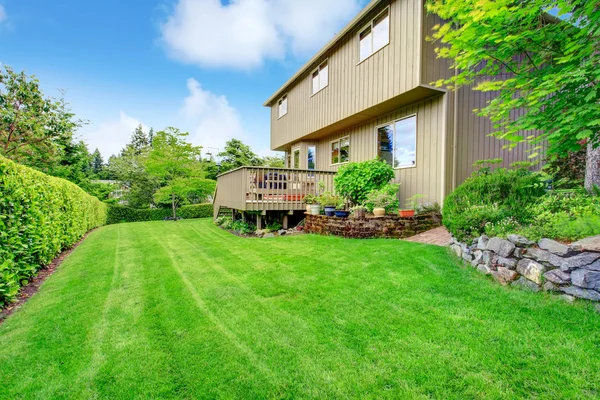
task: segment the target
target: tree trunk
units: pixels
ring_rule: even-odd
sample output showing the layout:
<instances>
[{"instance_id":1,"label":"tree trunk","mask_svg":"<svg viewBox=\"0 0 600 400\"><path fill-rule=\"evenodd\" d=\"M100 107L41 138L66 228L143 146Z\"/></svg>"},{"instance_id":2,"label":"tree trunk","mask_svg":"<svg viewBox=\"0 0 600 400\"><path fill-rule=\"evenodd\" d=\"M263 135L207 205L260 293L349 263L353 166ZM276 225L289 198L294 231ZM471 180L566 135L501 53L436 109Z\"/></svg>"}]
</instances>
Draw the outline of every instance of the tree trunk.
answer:
<instances>
[{"instance_id":1,"label":"tree trunk","mask_svg":"<svg viewBox=\"0 0 600 400\"><path fill-rule=\"evenodd\" d=\"M172 206L173 216L173 220L176 221L176 208L175 195L176 194L172 193Z\"/></svg>"},{"instance_id":2,"label":"tree trunk","mask_svg":"<svg viewBox=\"0 0 600 400\"><path fill-rule=\"evenodd\" d=\"M585 188L589 191L587 192L592 192L593 187L596 186L600 187L600 146L594 147L591 141L589 141L587 147L586 169L585 176Z\"/></svg>"}]
</instances>

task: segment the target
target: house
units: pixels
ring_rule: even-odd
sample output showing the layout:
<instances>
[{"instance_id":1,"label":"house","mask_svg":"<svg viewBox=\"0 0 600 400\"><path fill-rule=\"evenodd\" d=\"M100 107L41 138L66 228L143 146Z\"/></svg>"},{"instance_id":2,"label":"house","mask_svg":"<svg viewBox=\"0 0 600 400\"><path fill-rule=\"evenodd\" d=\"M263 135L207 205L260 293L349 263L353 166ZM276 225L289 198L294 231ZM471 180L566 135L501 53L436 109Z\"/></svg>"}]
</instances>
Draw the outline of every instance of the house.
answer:
<instances>
[{"instance_id":1,"label":"house","mask_svg":"<svg viewBox=\"0 0 600 400\"><path fill-rule=\"evenodd\" d=\"M506 167L513 162L527 159L528 144L520 145L510 151L503 148L505 143L487 136L493 130L490 120L474 115L473 110L484 106L494 95L465 88L455 91L432 86L432 82L451 76L454 72L447 60L437 59L434 49L437 45L426 40L434 26L441 22L439 18L426 12L423 0L373 0L340 32L272 95L263 105L271 109L271 149L286 153L286 169L242 168L220 176L215 204L215 216L222 206L263 215L275 211L291 215L306 208L300 200L308 193L314 193L318 182L323 181L331 190L333 176L338 168L348 162L359 162L379 157L395 168L395 182L400 184L401 204L416 194L423 194L426 200L440 202L472 173L474 162L482 159L503 158Z\"/></svg>"}]
</instances>

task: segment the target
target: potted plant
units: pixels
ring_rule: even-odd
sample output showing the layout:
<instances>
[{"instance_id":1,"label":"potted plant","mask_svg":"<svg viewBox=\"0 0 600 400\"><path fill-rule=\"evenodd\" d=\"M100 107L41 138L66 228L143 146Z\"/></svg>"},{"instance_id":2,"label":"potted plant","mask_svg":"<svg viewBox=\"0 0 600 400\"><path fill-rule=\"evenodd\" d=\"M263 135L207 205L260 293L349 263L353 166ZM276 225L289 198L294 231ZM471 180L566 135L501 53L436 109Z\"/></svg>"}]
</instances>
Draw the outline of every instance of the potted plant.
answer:
<instances>
[{"instance_id":1,"label":"potted plant","mask_svg":"<svg viewBox=\"0 0 600 400\"><path fill-rule=\"evenodd\" d=\"M385 187L371 192L367 195L366 205L371 209L376 218L385 216L386 212L391 211L395 208L396 210L398 206L397 192L399 185L386 185Z\"/></svg>"},{"instance_id":2,"label":"potted plant","mask_svg":"<svg viewBox=\"0 0 600 400\"><path fill-rule=\"evenodd\" d=\"M420 204L420 203L417 201L425 196L421 194L417 194L410 198L409 198L406 204L406 208L401 210L399 210L399 216L403 218L407 218L414 217L415 213L415 212L418 208Z\"/></svg>"},{"instance_id":3,"label":"potted plant","mask_svg":"<svg viewBox=\"0 0 600 400\"><path fill-rule=\"evenodd\" d=\"M318 197L318 201L323 207L326 216L332 217L334 215L336 207L339 202L339 197L334 195L330 192L324 192Z\"/></svg>"},{"instance_id":4,"label":"potted plant","mask_svg":"<svg viewBox=\"0 0 600 400\"><path fill-rule=\"evenodd\" d=\"M308 195L304 196L303 201L306 205L306 212L309 214L313 213L311 211L312 206L316 203L316 196L315 196L311 194L306 194Z\"/></svg>"},{"instance_id":5,"label":"potted plant","mask_svg":"<svg viewBox=\"0 0 600 400\"><path fill-rule=\"evenodd\" d=\"M340 200L335 210L335 216L339 218L346 218L349 216L350 212L351 211L346 210L346 205L344 201Z\"/></svg>"},{"instance_id":6,"label":"potted plant","mask_svg":"<svg viewBox=\"0 0 600 400\"><path fill-rule=\"evenodd\" d=\"M366 213L367 209L365 206L361 205L358 205L351 208L352 215L357 219L363 219L366 217Z\"/></svg>"}]
</instances>

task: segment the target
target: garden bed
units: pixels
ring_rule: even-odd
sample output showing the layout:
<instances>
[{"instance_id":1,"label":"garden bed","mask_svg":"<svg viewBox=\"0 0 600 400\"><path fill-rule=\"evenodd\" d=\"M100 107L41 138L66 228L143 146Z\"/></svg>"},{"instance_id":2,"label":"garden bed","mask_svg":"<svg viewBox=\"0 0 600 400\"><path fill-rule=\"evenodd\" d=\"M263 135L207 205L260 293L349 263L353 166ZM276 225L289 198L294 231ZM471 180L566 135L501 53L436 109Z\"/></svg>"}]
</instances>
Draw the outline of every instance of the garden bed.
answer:
<instances>
[{"instance_id":1,"label":"garden bed","mask_svg":"<svg viewBox=\"0 0 600 400\"><path fill-rule=\"evenodd\" d=\"M370 238L391 238L400 239L407 238L426 231L441 225L441 218L439 214L435 213L428 213L405 218L393 214L389 214L382 217L367 216L363 219L353 218L342 218L330 217L322 215L306 215L305 226L305 231L308 233L339 236L347 238L369 239Z\"/></svg>"}]
</instances>

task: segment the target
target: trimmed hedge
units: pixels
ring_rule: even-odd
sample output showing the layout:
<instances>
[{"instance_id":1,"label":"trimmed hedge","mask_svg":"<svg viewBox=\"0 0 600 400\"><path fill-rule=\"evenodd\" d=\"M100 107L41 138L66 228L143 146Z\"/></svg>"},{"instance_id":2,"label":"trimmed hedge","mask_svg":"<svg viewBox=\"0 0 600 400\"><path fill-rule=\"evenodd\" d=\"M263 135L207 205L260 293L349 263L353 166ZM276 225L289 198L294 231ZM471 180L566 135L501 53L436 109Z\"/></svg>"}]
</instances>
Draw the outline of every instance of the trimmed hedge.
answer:
<instances>
[{"instance_id":1,"label":"trimmed hedge","mask_svg":"<svg viewBox=\"0 0 600 400\"><path fill-rule=\"evenodd\" d=\"M107 215L107 206L95 197L91 196L76 185L60 178L52 177L27 167L20 165L0 156L0 306L9 302L17 295L21 285L34 275L41 266L46 265L63 250L72 246L90 230L106 223Z\"/></svg>"},{"instance_id":2,"label":"trimmed hedge","mask_svg":"<svg viewBox=\"0 0 600 400\"><path fill-rule=\"evenodd\" d=\"M120 205L109 205L107 223L114 224L130 222L159 221L172 216L172 210L167 208L143 209L138 209ZM177 216L184 219L208 218L213 216L213 204L198 204L196 205L188 205L177 208Z\"/></svg>"}]
</instances>

